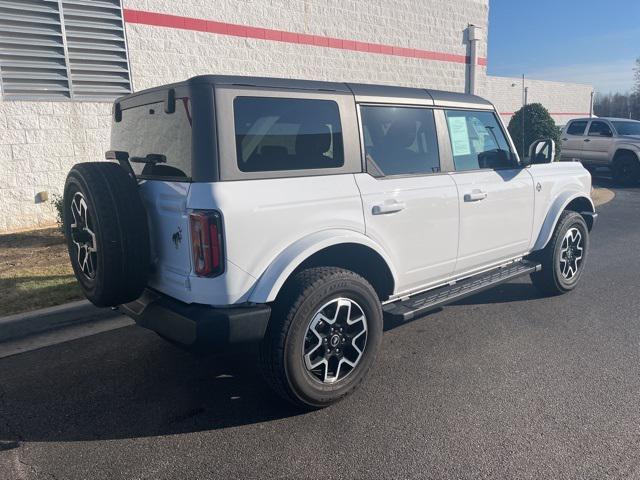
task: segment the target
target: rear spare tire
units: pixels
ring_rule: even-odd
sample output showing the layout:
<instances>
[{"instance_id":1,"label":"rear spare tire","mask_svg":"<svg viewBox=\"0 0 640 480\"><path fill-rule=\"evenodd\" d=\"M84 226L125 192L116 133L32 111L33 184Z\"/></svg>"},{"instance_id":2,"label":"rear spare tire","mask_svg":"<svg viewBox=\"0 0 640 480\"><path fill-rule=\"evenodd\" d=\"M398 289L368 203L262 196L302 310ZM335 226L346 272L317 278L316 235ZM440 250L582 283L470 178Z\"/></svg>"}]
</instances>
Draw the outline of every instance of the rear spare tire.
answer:
<instances>
[{"instance_id":1,"label":"rear spare tire","mask_svg":"<svg viewBox=\"0 0 640 480\"><path fill-rule=\"evenodd\" d=\"M77 163L68 174L64 190L64 230L71 262L76 277L86 297L97 306L113 306L132 301L140 296L147 282L150 260L149 235L146 212L135 181L118 164L106 162Z\"/></svg>"}]
</instances>

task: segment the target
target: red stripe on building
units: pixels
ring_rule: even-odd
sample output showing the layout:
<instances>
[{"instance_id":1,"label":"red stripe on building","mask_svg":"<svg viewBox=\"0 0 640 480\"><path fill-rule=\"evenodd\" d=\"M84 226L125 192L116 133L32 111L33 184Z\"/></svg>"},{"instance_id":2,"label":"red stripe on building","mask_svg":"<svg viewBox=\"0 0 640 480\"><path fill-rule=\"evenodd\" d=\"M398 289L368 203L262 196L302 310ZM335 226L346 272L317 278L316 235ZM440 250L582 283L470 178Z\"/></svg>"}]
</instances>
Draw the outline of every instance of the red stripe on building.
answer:
<instances>
[{"instance_id":1,"label":"red stripe on building","mask_svg":"<svg viewBox=\"0 0 640 480\"><path fill-rule=\"evenodd\" d=\"M401 47L314 35L262 28L166 14L129 9L123 9L125 22L129 23L183 29L232 36L315 46L369 53L421 59L459 63L470 63L469 56ZM478 65L487 66L487 58L478 58Z\"/></svg>"}]
</instances>

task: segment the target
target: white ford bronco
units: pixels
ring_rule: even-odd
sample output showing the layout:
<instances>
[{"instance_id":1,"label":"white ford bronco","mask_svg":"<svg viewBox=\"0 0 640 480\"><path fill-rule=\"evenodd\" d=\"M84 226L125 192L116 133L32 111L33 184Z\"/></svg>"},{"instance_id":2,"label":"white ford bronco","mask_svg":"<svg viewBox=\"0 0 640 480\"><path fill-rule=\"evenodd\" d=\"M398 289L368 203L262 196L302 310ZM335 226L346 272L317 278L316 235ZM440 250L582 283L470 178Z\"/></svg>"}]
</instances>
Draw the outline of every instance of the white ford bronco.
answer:
<instances>
[{"instance_id":1,"label":"white ford bronco","mask_svg":"<svg viewBox=\"0 0 640 480\"><path fill-rule=\"evenodd\" d=\"M546 139L533 144L528 159L520 159L494 105L476 96L413 88L246 77L203 76L121 97L114 103L111 143L106 162L76 164L67 176L64 199L64 221L71 263L86 296L97 306L117 306L140 324L178 345L213 350L231 345L258 343L265 380L283 397L301 406L316 408L331 405L355 389L370 368L381 343L384 318L405 322L443 305L522 275L530 275L534 286L546 294L559 294L575 288L583 273L596 214L590 197L591 175L577 162L554 162L554 144Z\"/></svg>"}]
</instances>

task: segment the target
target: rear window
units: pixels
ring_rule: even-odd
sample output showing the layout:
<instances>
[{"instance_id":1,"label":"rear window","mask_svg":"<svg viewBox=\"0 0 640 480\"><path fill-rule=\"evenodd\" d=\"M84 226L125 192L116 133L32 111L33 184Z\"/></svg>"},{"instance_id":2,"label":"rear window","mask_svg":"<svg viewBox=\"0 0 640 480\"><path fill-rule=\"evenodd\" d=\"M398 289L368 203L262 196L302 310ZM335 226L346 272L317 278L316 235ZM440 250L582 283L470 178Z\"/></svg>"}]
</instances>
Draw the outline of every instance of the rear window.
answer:
<instances>
[{"instance_id":1,"label":"rear window","mask_svg":"<svg viewBox=\"0 0 640 480\"><path fill-rule=\"evenodd\" d=\"M600 121L592 121L592 122L589 128L588 135L591 136L612 136L612 132L611 129L607 123Z\"/></svg>"},{"instance_id":2,"label":"rear window","mask_svg":"<svg viewBox=\"0 0 640 480\"><path fill-rule=\"evenodd\" d=\"M612 123L619 135L631 135L640 136L640 122L634 121L613 121Z\"/></svg>"},{"instance_id":3,"label":"rear window","mask_svg":"<svg viewBox=\"0 0 640 480\"><path fill-rule=\"evenodd\" d=\"M131 160L132 167L137 176L153 178L154 177L186 179L190 179L191 175L191 107L189 98L177 98L175 104L175 111L171 113L165 113L164 102L154 103L122 110L122 121L113 122L111 137L111 149L129 152L130 159L146 157L151 154L162 155L166 158L166 162L152 163L139 163Z\"/></svg>"},{"instance_id":4,"label":"rear window","mask_svg":"<svg viewBox=\"0 0 640 480\"><path fill-rule=\"evenodd\" d=\"M337 168L344 165L342 131L338 106L336 102L327 100L255 97L237 97L234 101L235 136L238 168L244 172L253 172Z\"/></svg>"},{"instance_id":5,"label":"rear window","mask_svg":"<svg viewBox=\"0 0 640 480\"><path fill-rule=\"evenodd\" d=\"M575 121L570 123L567 129L567 134L574 135L583 135L586 128L588 122L586 121Z\"/></svg>"}]
</instances>

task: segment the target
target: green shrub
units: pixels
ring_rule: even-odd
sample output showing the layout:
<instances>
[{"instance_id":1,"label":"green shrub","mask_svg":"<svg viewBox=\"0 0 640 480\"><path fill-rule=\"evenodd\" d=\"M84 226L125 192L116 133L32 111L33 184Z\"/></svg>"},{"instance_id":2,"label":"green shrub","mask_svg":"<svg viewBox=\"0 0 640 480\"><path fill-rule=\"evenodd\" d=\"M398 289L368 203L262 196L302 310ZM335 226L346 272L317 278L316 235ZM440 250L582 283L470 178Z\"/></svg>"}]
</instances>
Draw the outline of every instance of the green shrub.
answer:
<instances>
[{"instance_id":1,"label":"green shrub","mask_svg":"<svg viewBox=\"0 0 640 480\"><path fill-rule=\"evenodd\" d=\"M64 219L64 203L62 195L54 194L52 198L51 202L56 210L57 217L57 221L58 229L64 234L63 217Z\"/></svg>"},{"instance_id":2,"label":"green shrub","mask_svg":"<svg viewBox=\"0 0 640 480\"><path fill-rule=\"evenodd\" d=\"M518 110L512 117L508 125L508 129L518 152L521 158L528 156L528 148L533 142L542 138L552 138L556 144L556 161L559 157L560 149L560 135L561 131L554 121L545 107L539 103L533 103L526 105ZM524 114L524 143L523 138L522 120Z\"/></svg>"}]
</instances>

